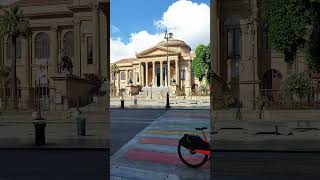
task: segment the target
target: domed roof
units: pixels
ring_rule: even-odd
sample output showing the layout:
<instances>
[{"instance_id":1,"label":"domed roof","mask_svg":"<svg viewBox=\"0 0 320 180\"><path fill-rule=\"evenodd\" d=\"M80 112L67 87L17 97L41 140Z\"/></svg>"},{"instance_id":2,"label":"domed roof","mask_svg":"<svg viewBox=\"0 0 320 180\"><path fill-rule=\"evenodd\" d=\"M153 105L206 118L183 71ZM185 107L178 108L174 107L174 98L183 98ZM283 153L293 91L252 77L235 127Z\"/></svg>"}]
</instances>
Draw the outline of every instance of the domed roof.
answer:
<instances>
[{"instance_id":1,"label":"domed roof","mask_svg":"<svg viewBox=\"0 0 320 180\"><path fill-rule=\"evenodd\" d=\"M167 47L167 44L169 45L168 46L175 46L180 47L178 46L187 47L190 51L191 49L184 41L173 38L169 38L168 41L168 42L166 41L168 40L164 40L158 43L157 46L162 46Z\"/></svg>"}]
</instances>

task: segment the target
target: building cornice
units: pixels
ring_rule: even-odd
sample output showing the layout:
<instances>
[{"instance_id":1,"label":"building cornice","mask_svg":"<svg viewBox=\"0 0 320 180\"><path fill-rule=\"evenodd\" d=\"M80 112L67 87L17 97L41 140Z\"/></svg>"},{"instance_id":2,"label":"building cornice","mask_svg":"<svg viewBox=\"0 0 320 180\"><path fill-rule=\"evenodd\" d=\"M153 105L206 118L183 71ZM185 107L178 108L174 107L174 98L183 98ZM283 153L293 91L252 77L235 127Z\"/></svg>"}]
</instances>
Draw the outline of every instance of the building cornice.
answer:
<instances>
[{"instance_id":1,"label":"building cornice","mask_svg":"<svg viewBox=\"0 0 320 180\"><path fill-rule=\"evenodd\" d=\"M87 12L92 10L92 7L88 5L70 5L72 6L68 6L68 10L69 9L73 12Z\"/></svg>"},{"instance_id":2,"label":"building cornice","mask_svg":"<svg viewBox=\"0 0 320 180\"><path fill-rule=\"evenodd\" d=\"M163 53L165 54L161 54L149 55L137 56L137 58L142 58L140 59L147 58L162 57L166 57L167 55L167 53ZM181 53L168 53L168 56L180 56Z\"/></svg>"}]
</instances>

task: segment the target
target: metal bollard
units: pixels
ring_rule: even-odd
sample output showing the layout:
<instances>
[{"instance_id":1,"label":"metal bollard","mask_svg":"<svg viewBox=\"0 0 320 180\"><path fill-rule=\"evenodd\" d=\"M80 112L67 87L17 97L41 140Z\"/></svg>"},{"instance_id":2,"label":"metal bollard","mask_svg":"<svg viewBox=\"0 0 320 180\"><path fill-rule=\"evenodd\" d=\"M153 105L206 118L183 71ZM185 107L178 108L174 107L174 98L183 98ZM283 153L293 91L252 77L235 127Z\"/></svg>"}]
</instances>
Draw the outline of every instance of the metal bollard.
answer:
<instances>
[{"instance_id":1,"label":"metal bollard","mask_svg":"<svg viewBox=\"0 0 320 180\"><path fill-rule=\"evenodd\" d=\"M85 136L86 134L86 118L80 116L76 118L77 120L77 132L78 136Z\"/></svg>"},{"instance_id":2,"label":"metal bollard","mask_svg":"<svg viewBox=\"0 0 320 180\"><path fill-rule=\"evenodd\" d=\"M45 131L46 123L42 121L37 121L33 123L35 128L35 144L38 145L45 145Z\"/></svg>"},{"instance_id":3,"label":"metal bollard","mask_svg":"<svg viewBox=\"0 0 320 180\"><path fill-rule=\"evenodd\" d=\"M124 107L124 100L122 96L120 97L121 105L121 109L125 108Z\"/></svg>"}]
</instances>

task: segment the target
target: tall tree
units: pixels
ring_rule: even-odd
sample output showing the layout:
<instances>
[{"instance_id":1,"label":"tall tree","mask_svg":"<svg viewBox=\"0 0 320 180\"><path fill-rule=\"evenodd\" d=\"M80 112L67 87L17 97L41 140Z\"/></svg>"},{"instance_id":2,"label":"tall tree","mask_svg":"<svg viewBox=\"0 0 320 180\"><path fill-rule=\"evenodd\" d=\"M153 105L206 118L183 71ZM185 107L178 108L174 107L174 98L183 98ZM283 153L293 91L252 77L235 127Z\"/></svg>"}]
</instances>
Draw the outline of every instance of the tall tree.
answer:
<instances>
[{"instance_id":1,"label":"tall tree","mask_svg":"<svg viewBox=\"0 0 320 180\"><path fill-rule=\"evenodd\" d=\"M209 45L207 46L206 46L202 44L198 45L195 51L195 57L193 61L192 62L192 69L194 73L195 77L199 78L200 82L201 81L204 79L208 80L210 77L209 75L210 71L210 50Z\"/></svg>"},{"instance_id":2,"label":"tall tree","mask_svg":"<svg viewBox=\"0 0 320 180\"><path fill-rule=\"evenodd\" d=\"M293 62L298 51L301 48L305 45L307 37L308 31L308 25L310 25L312 17L310 10L310 3L305 0L262 0L261 9L261 14L263 19L268 25L268 34L270 43L272 48L284 54L285 56L285 61L289 63Z\"/></svg>"},{"instance_id":3,"label":"tall tree","mask_svg":"<svg viewBox=\"0 0 320 180\"><path fill-rule=\"evenodd\" d=\"M113 94L115 97L115 88L116 90L115 86L116 88L115 83L116 76L119 72L119 68L116 64L112 64L111 67L111 72L113 75ZM121 81L119 80L118 80L119 82ZM120 86L119 87L120 89Z\"/></svg>"},{"instance_id":4,"label":"tall tree","mask_svg":"<svg viewBox=\"0 0 320 180\"><path fill-rule=\"evenodd\" d=\"M306 52L306 60L311 74L312 73L318 73L320 70L320 32L320 27L318 27L314 29L309 41L308 46Z\"/></svg>"},{"instance_id":5,"label":"tall tree","mask_svg":"<svg viewBox=\"0 0 320 180\"><path fill-rule=\"evenodd\" d=\"M10 39L13 47L12 50L11 74L12 78L12 93L13 109L17 110L18 106L17 95L17 79L16 70L17 48L17 39L19 36L23 36L27 35L29 26L29 20L23 15L23 11L18 7L14 5L14 6L9 7L9 9L5 9L3 10L4 12L2 16L0 16L0 36L4 37L6 35L11 38Z\"/></svg>"},{"instance_id":6,"label":"tall tree","mask_svg":"<svg viewBox=\"0 0 320 180\"><path fill-rule=\"evenodd\" d=\"M306 59L309 69L311 73L316 73L320 71L320 50L319 52L320 46L320 0L310 0L311 2L311 9L310 7L312 14L312 24L313 28L312 33L310 36L308 44L306 51Z\"/></svg>"}]
</instances>

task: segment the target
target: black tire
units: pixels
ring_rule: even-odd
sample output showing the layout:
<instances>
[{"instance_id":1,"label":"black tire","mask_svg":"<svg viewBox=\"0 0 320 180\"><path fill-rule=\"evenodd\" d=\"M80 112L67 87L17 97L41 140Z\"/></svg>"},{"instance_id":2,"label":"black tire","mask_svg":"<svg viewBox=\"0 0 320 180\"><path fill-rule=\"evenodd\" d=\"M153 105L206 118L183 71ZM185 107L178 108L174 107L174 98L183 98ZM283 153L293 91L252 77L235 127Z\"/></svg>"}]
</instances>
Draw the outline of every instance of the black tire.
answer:
<instances>
[{"instance_id":1,"label":"black tire","mask_svg":"<svg viewBox=\"0 0 320 180\"><path fill-rule=\"evenodd\" d=\"M194 168L198 168L204 165L208 160L208 155L204 155L204 157L202 161L199 162L201 163L193 164L192 164L185 160L181 152L181 146L182 146L180 142L178 145L178 154L181 161L189 167Z\"/></svg>"}]
</instances>

